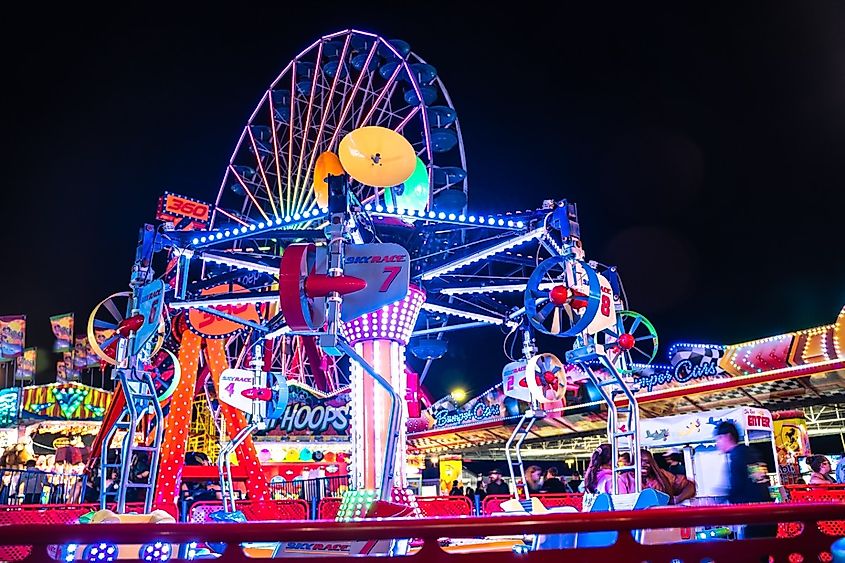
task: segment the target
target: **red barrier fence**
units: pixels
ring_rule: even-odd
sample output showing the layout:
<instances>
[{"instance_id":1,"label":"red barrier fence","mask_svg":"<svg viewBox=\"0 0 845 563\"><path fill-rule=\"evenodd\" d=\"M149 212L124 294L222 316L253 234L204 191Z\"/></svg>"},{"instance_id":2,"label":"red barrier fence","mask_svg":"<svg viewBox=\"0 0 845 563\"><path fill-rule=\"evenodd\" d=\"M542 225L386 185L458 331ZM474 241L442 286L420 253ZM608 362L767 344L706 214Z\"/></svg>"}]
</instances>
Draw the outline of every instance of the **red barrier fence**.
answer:
<instances>
[{"instance_id":1,"label":"red barrier fence","mask_svg":"<svg viewBox=\"0 0 845 563\"><path fill-rule=\"evenodd\" d=\"M438 517L461 516L468 516L472 515L473 507L471 499L465 496L433 496L429 497L416 497L423 517Z\"/></svg>"},{"instance_id":2,"label":"red barrier fence","mask_svg":"<svg viewBox=\"0 0 845 563\"><path fill-rule=\"evenodd\" d=\"M559 494L542 494L532 495L532 498L537 497L546 508L550 508L562 506L570 506L575 507L578 511L582 511L583 494L575 493L563 493ZM489 495L484 498L482 502L482 514L486 515L490 515L496 512L500 512L502 503L513 498L511 495Z\"/></svg>"},{"instance_id":3,"label":"red barrier fence","mask_svg":"<svg viewBox=\"0 0 845 563\"><path fill-rule=\"evenodd\" d=\"M105 542L117 544L142 544L157 541L180 544L196 541L222 542L229 545L217 562L253 562L238 545L242 542L268 542L291 541L316 542L406 538L410 536L423 540L418 561L432 562L489 563L548 561L549 556L565 557L566 563L594 563L598 561L648 561L652 563L669 563L673 561L753 562L771 556L774 561L810 561L829 560L830 547L835 538L821 532L816 524L820 520L845 519L845 506L838 504L763 504L741 506L679 507L634 511L517 516L423 519L393 519L347 523L325 522L255 522L243 524L184 524L54 525L46 535L42 526L12 525L0 528L0 545L24 544L34 546L26 563L56 563L48 554L48 544L87 544ZM639 544L631 533L619 533L615 544L605 547L564 550L566 554L544 551L516 554L510 551L490 552L449 553L439 546L438 538L458 538L589 532L611 530L626 531L686 526L760 524L779 521L799 521L805 525L803 531L795 537L647 545ZM348 563L348 557L329 556L321 558L322 563Z\"/></svg>"},{"instance_id":4,"label":"red barrier fence","mask_svg":"<svg viewBox=\"0 0 845 563\"><path fill-rule=\"evenodd\" d=\"M845 485L786 485L790 503L816 503L829 502L845 504ZM845 536L845 521L839 520L837 521L825 521L819 522L819 526L823 532L833 535ZM793 535L800 531L800 525L791 523L779 525L779 536Z\"/></svg>"},{"instance_id":5,"label":"red barrier fence","mask_svg":"<svg viewBox=\"0 0 845 563\"><path fill-rule=\"evenodd\" d=\"M342 499L335 497L324 497L319 501L317 519L320 520L335 520L338 512L341 505Z\"/></svg>"},{"instance_id":6,"label":"red barrier fence","mask_svg":"<svg viewBox=\"0 0 845 563\"><path fill-rule=\"evenodd\" d=\"M0 511L0 526L12 525L21 525L38 526L42 531L44 526L75 524L80 517L92 511L99 510L99 503L87 503L85 504L51 505L43 505L39 504L6 506ZM12 546L0 544L0 561L14 561L22 559L30 552L30 546ZM143 511L144 507L143 503L126 503L127 511ZM0 538L4 535L6 528L0 527ZM109 503L108 508L115 509L115 503Z\"/></svg>"}]
</instances>

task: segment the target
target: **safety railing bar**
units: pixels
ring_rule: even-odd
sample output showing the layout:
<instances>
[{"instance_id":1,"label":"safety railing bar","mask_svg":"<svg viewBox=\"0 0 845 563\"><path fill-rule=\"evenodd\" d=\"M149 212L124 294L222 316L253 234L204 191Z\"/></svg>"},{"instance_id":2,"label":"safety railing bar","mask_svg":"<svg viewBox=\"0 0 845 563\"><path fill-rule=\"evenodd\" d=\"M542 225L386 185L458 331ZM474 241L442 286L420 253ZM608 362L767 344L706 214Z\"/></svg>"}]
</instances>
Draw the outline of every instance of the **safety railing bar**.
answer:
<instances>
[{"instance_id":1,"label":"safety railing bar","mask_svg":"<svg viewBox=\"0 0 845 563\"><path fill-rule=\"evenodd\" d=\"M362 539L387 539L407 537L426 539L524 534L539 534L672 528L706 525L733 525L784 522L800 522L804 524L803 534L813 535L818 521L845 520L845 504L810 504L802 505L754 505L722 507L670 508L635 511L483 517L366 520L350 523L318 521L287 521L238 523L174 524L157 524L153 527L143 524L124 524L119 526L75 525L52 525L49 539L44 537L43 528L17 524L0 527L0 545L59 543L85 543L108 540L123 543L143 543L153 535L159 540L177 543L192 541L197 538L216 542L273 541L346 541Z\"/></svg>"}]
</instances>

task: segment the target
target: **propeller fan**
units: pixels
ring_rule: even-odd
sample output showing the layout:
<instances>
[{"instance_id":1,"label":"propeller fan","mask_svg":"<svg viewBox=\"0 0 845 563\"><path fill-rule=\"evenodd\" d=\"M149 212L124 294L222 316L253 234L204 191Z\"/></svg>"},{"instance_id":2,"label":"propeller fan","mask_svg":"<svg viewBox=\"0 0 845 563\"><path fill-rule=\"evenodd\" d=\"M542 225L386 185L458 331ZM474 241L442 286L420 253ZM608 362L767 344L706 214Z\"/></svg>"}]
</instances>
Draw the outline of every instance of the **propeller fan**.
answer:
<instances>
[{"instance_id":1,"label":"propeller fan","mask_svg":"<svg viewBox=\"0 0 845 563\"><path fill-rule=\"evenodd\" d=\"M560 401L565 403L566 381L566 375L563 363L554 355L549 353L542 353L531 358L526 367L526 382L532 399L542 404Z\"/></svg>"}]
</instances>

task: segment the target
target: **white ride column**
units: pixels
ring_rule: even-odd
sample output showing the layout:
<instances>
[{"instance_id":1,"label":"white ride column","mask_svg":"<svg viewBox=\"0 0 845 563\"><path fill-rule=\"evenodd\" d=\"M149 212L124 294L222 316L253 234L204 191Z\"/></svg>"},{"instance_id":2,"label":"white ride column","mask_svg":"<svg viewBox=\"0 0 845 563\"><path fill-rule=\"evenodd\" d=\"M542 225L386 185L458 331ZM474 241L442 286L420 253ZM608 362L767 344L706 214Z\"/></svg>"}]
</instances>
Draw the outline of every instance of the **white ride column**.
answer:
<instances>
[{"instance_id":1,"label":"white ride column","mask_svg":"<svg viewBox=\"0 0 845 563\"><path fill-rule=\"evenodd\" d=\"M405 487L407 404L404 400L406 395L405 350L422 306L425 300L425 293L420 289L411 285L405 298L341 325L341 332L359 355L371 365L374 370L390 383L402 401L399 429L393 473L393 487ZM356 489L376 489L380 487L388 443L392 438L388 435L391 412L391 396L355 362L351 361L350 369L351 403L350 407L351 429L351 456L350 473L352 477L350 486Z\"/></svg>"}]
</instances>

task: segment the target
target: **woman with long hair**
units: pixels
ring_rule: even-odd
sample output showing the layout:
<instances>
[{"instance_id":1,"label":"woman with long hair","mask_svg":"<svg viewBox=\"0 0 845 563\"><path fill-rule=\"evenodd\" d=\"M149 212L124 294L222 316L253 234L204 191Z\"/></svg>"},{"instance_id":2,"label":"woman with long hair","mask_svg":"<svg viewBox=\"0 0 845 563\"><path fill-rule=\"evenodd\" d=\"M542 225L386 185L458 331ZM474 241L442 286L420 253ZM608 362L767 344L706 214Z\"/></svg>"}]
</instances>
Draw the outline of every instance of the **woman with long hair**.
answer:
<instances>
[{"instance_id":1,"label":"woman with long hair","mask_svg":"<svg viewBox=\"0 0 845 563\"><path fill-rule=\"evenodd\" d=\"M696 487L694 482L688 479L683 475L679 475L673 474L659 466L651 452L644 448L641 451L641 460L643 484L643 488L651 488L669 495L669 504L678 504L695 496L696 492Z\"/></svg>"},{"instance_id":2,"label":"woman with long hair","mask_svg":"<svg viewBox=\"0 0 845 563\"><path fill-rule=\"evenodd\" d=\"M594 450L584 476L584 490L588 493L613 493L612 450L610 444L604 443ZM636 488L633 474L629 472L617 473L618 494L635 492Z\"/></svg>"}]
</instances>

